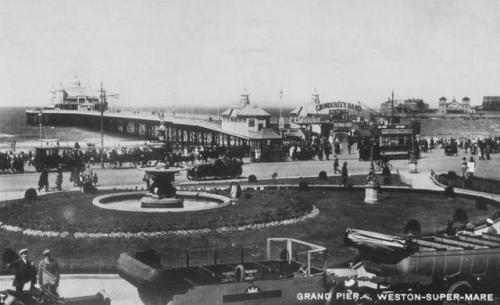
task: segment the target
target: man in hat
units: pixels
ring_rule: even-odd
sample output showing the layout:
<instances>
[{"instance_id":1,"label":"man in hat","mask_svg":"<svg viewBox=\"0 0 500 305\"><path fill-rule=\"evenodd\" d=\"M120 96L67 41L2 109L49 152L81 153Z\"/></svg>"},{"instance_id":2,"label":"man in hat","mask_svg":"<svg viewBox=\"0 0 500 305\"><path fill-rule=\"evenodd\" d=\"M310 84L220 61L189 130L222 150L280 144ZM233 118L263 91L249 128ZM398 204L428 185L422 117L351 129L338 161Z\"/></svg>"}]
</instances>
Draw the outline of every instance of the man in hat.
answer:
<instances>
[{"instance_id":1,"label":"man in hat","mask_svg":"<svg viewBox=\"0 0 500 305\"><path fill-rule=\"evenodd\" d=\"M44 258L40 261L38 271L38 284L43 288L47 289L55 295L57 295L57 290L59 283L60 275L59 271L59 267L57 261L51 257L51 251L47 248L43 253Z\"/></svg>"},{"instance_id":2,"label":"man in hat","mask_svg":"<svg viewBox=\"0 0 500 305\"><path fill-rule=\"evenodd\" d=\"M22 293L25 283L29 282L31 283L30 290L33 289L36 282L36 268L34 264L28 258L28 249L25 248L19 251L20 258L7 265L10 269L14 269L15 273L13 284L15 288L17 293Z\"/></svg>"}]
</instances>

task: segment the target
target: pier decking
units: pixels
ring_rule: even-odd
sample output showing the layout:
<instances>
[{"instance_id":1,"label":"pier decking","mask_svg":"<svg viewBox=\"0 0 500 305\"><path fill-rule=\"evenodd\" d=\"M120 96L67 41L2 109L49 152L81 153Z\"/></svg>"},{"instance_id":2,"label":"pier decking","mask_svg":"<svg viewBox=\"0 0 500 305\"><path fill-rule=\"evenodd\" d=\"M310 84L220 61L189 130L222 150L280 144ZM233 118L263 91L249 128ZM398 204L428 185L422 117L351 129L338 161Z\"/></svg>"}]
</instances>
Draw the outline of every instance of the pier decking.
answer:
<instances>
[{"instance_id":1,"label":"pier decking","mask_svg":"<svg viewBox=\"0 0 500 305\"><path fill-rule=\"evenodd\" d=\"M117 132L129 135L133 135L148 140L155 139L160 123L163 122L165 129L165 142L192 145L216 145L237 146L246 145L254 147L258 146L262 141L273 140L281 140L281 136L271 130L266 128L257 132L250 131L240 132L242 131L223 130L221 123L218 121L210 121L193 118L186 118L171 116L165 116L161 118L157 115L149 113L104 112L103 117L103 127L105 131ZM37 125L41 123L44 125L59 125L87 127L96 129L100 128L101 113L93 111L61 110L49 110L45 109L41 112L38 110L26 110L26 119L28 124Z\"/></svg>"}]
</instances>

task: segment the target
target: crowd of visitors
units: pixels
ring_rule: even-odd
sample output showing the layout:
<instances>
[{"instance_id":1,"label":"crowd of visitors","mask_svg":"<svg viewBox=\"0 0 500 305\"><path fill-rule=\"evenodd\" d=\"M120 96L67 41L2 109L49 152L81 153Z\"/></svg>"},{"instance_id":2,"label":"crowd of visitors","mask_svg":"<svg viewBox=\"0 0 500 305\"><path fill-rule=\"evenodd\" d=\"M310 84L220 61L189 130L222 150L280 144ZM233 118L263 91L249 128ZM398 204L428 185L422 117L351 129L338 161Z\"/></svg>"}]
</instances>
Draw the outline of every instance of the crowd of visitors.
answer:
<instances>
[{"instance_id":1,"label":"crowd of visitors","mask_svg":"<svg viewBox=\"0 0 500 305\"><path fill-rule=\"evenodd\" d=\"M458 155L459 150L463 150L465 154L478 155L480 160L490 160L490 153L496 153L500 151L500 138L496 137L476 138L472 139L464 137L457 138L459 139L451 138L445 138L437 140L436 144L441 146L443 148L446 155ZM433 138L431 138L431 142L435 142Z\"/></svg>"},{"instance_id":2,"label":"crowd of visitors","mask_svg":"<svg viewBox=\"0 0 500 305\"><path fill-rule=\"evenodd\" d=\"M16 152L12 150L7 151L9 152L0 152L0 170L4 172L8 172L12 173L19 172L24 172L24 167L26 162L30 161L30 156L21 151L22 152Z\"/></svg>"}]
</instances>

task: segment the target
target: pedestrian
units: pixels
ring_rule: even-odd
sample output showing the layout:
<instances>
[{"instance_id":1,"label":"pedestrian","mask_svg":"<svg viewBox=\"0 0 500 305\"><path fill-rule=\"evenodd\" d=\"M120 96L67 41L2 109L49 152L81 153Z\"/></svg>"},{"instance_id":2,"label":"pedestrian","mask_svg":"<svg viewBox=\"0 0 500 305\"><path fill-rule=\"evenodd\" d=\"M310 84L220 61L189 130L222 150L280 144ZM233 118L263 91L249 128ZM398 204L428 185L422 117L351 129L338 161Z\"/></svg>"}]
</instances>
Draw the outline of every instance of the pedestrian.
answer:
<instances>
[{"instance_id":1,"label":"pedestrian","mask_svg":"<svg viewBox=\"0 0 500 305\"><path fill-rule=\"evenodd\" d=\"M17 293L22 293L24 288L25 283L30 282L30 290L33 290L36 282L36 274L37 274L35 265L28 259L28 249L25 248L19 251L19 258L13 262L8 264L9 269L14 269L15 275L13 282L13 286L14 286Z\"/></svg>"},{"instance_id":2,"label":"pedestrian","mask_svg":"<svg viewBox=\"0 0 500 305\"><path fill-rule=\"evenodd\" d=\"M487 145L486 143L485 152L486 160L491 160L490 155L491 147L489 143Z\"/></svg>"},{"instance_id":3,"label":"pedestrian","mask_svg":"<svg viewBox=\"0 0 500 305\"><path fill-rule=\"evenodd\" d=\"M348 175L347 162L345 162L344 161L343 166L341 171L342 183L344 186L345 187L347 187L348 181Z\"/></svg>"},{"instance_id":4,"label":"pedestrian","mask_svg":"<svg viewBox=\"0 0 500 305\"><path fill-rule=\"evenodd\" d=\"M42 188L45 188L45 191L48 192L49 188L49 174L48 169L45 165L42 170L39 178L38 185L39 186L38 191L41 191Z\"/></svg>"},{"instance_id":5,"label":"pedestrian","mask_svg":"<svg viewBox=\"0 0 500 305\"><path fill-rule=\"evenodd\" d=\"M342 172L339 170L339 160L337 156L338 155L334 155L334 161L333 165L334 173L335 175L337 172L340 173Z\"/></svg>"},{"instance_id":6,"label":"pedestrian","mask_svg":"<svg viewBox=\"0 0 500 305\"><path fill-rule=\"evenodd\" d=\"M476 163L473 157L471 156L467 165L467 172L469 177L473 177L475 172L476 167Z\"/></svg>"},{"instance_id":7,"label":"pedestrian","mask_svg":"<svg viewBox=\"0 0 500 305\"><path fill-rule=\"evenodd\" d=\"M42 289L50 291L53 295L57 296L57 290L59 285L60 277L58 262L51 257L51 250L47 249L43 251L43 259L40 261L38 271L38 283Z\"/></svg>"},{"instance_id":8,"label":"pedestrian","mask_svg":"<svg viewBox=\"0 0 500 305\"><path fill-rule=\"evenodd\" d=\"M96 186L98 182L98 177L96 173L94 173L92 178L92 182L94 186Z\"/></svg>"},{"instance_id":9,"label":"pedestrian","mask_svg":"<svg viewBox=\"0 0 500 305\"><path fill-rule=\"evenodd\" d=\"M467 159L464 157L461 162L462 177L465 178L466 176L467 170L468 168Z\"/></svg>"},{"instance_id":10,"label":"pedestrian","mask_svg":"<svg viewBox=\"0 0 500 305\"><path fill-rule=\"evenodd\" d=\"M56 183L56 189L59 191L63 190L62 189L62 182L63 180L62 169L60 166L57 170L55 185Z\"/></svg>"}]
</instances>

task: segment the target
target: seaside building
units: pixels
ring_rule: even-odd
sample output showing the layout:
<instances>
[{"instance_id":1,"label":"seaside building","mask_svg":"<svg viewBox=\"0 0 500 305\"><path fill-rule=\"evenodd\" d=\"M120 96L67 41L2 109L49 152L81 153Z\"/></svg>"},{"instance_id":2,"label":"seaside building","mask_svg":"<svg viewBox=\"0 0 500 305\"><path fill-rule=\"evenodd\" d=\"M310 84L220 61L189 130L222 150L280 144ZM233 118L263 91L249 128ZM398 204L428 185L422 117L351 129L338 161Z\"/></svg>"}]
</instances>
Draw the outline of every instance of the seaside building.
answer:
<instances>
[{"instance_id":1,"label":"seaside building","mask_svg":"<svg viewBox=\"0 0 500 305\"><path fill-rule=\"evenodd\" d=\"M308 104L301 105L297 107L290 112L290 122L299 126L308 128L312 132L318 133L324 136L328 136L332 132L338 131L344 133L349 133L353 128L355 122L359 122L364 120L362 113L362 107L358 104L345 102L341 101L325 103L321 103L319 95L315 93Z\"/></svg>"},{"instance_id":2,"label":"seaside building","mask_svg":"<svg viewBox=\"0 0 500 305\"><path fill-rule=\"evenodd\" d=\"M255 149L264 149L276 152L280 152L282 143L281 141L282 137L277 131L270 126L271 116L268 112L256 105L250 104L249 94L242 94L241 99L239 104L225 110L221 115L221 128L223 132L233 135L240 140L244 139L248 140L249 146Z\"/></svg>"},{"instance_id":3,"label":"seaside building","mask_svg":"<svg viewBox=\"0 0 500 305\"><path fill-rule=\"evenodd\" d=\"M500 111L500 96L485 96L483 97L482 110L489 111Z\"/></svg>"},{"instance_id":4,"label":"seaside building","mask_svg":"<svg viewBox=\"0 0 500 305\"><path fill-rule=\"evenodd\" d=\"M58 88L53 93L53 104L54 108L62 110L69 110L92 111L100 111L102 106L106 110L108 102L104 100L101 104L101 98L98 96L97 91L92 91L90 88L82 86L77 77L74 81L70 87L63 87L61 83Z\"/></svg>"},{"instance_id":5,"label":"seaside building","mask_svg":"<svg viewBox=\"0 0 500 305\"><path fill-rule=\"evenodd\" d=\"M471 113L472 109L470 105L470 98L466 96L466 97L463 98L461 103L457 101L454 97L451 102L447 102L447 101L446 97L441 97L439 100L439 108L438 112L441 114L454 113Z\"/></svg>"},{"instance_id":6,"label":"seaside building","mask_svg":"<svg viewBox=\"0 0 500 305\"><path fill-rule=\"evenodd\" d=\"M398 101L394 101L394 107L392 101L390 100L382 103L380 109L380 113L383 115L388 115L400 113L424 113L429 111L429 105L422 100L424 99L411 98L413 99L409 99L402 101L404 102Z\"/></svg>"}]
</instances>

